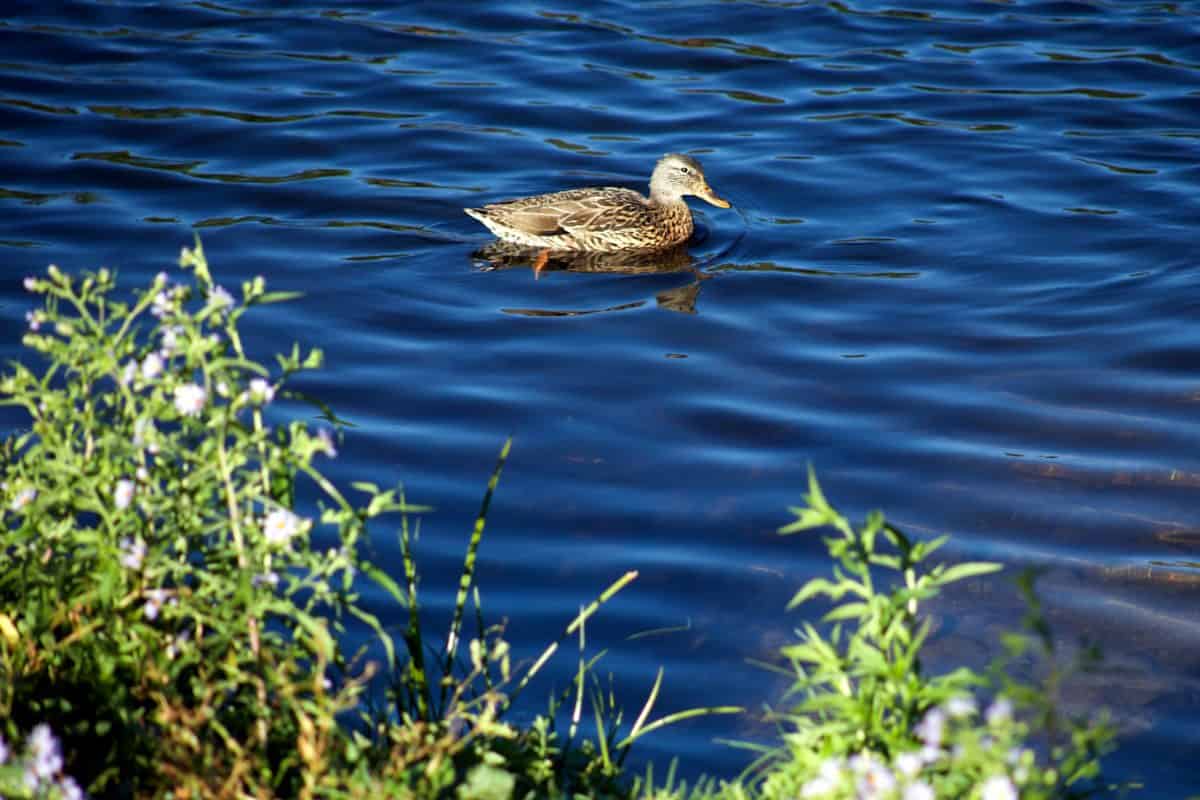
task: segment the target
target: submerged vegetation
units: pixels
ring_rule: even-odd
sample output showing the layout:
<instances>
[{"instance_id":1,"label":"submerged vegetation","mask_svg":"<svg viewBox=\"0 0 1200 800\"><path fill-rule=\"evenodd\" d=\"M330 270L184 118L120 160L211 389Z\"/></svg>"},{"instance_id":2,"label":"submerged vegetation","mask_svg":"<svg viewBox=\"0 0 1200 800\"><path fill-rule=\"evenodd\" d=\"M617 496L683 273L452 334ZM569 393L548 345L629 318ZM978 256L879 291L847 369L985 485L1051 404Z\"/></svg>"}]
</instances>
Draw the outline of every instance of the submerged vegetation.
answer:
<instances>
[{"instance_id":1,"label":"submerged vegetation","mask_svg":"<svg viewBox=\"0 0 1200 800\"><path fill-rule=\"evenodd\" d=\"M809 580L791 604L826 603L820 623L804 623L776 666L793 680L783 708L771 713L781 735L737 780L682 783L629 773L624 762L638 738L686 716L742 711L722 706L652 718L661 674L638 713L626 717L595 677L596 659L584 650L586 621L637 576L623 575L564 625L562 635L530 663L515 664L501 628L485 624L473 575L489 503L508 452L506 444L469 541L449 631L428 632L420 608L412 519L421 512L401 491L366 483L337 487L320 467L337 453L337 428L281 419L290 376L321 365L321 352L293 350L270 368L247 355L237 324L249 308L289 298L266 290L261 278L243 284L239 300L214 281L199 243L180 257L192 280L182 284L163 274L130 301L116 298L116 276L105 270L75 280L54 267L25 285L46 302L29 314L25 344L39 353L44 369L15 362L0 380L1 401L24 410L32 422L3 443L0 567L0 797L146 797L526 797L935 798L1069 798L1103 791L1098 762L1114 737L1104 719L1073 719L1061 710L1054 693L1072 666L1061 667L1026 577L1031 609L1023 630L1003 639L1004 654L990 669L928 674L921 659L933 623L921 610L947 584L998 570L995 564L925 565L944 540L914 541L876 514L856 528L829 506L815 480L787 533L827 527L833 577ZM518 727L505 712L567 639L578 640L577 678L545 713ZM398 530L404 575L391 577L365 555L370 539ZM406 622L397 638L363 603L360 591L369 583L386 590ZM352 630L371 632L373 644L356 650L347 645Z\"/></svg>"}]
</instances>

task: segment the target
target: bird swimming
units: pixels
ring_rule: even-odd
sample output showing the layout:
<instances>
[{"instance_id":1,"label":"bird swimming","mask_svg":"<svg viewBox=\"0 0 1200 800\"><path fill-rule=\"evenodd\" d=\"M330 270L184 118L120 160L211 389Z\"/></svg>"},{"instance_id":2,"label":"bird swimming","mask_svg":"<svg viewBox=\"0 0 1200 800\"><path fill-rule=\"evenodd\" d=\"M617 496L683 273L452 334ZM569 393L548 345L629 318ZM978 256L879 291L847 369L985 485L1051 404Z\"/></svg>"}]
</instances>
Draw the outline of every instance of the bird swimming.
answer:
<instances>
[{"instance_id":1,"label":"bird swimming","mask_svg":"<svg viewBox=\"0 0 1200 800\"><path fill-rule=\"evenodd\" d=\"M646 250L668 248L688 241L693 231L692 212L683 198L689 195L698 197L719 208L729 208L731 204L713 192L699 162L686 154L667 154L657 162L651 177L649 197L629 189L617 187L581 188L509 200L463 210L503 240L544 250L587 252L613 252L630 249Z\"/></svg>"}]
</instances>

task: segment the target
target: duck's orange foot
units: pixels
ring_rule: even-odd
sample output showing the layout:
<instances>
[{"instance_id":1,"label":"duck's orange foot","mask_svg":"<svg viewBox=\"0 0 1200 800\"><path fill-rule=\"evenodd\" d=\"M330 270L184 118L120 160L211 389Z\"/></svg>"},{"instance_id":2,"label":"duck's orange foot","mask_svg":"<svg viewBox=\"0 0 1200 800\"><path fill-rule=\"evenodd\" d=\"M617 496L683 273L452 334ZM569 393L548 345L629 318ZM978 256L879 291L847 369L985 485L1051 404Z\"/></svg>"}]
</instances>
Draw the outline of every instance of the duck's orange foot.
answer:
<instances>
[{"instance_id":1,"label":"duck's orange foot","mask_svg":"<svg viewBox=\"0 0 1200 800\"><path fill-rule=\"evenodd\" d=\"M533 270L536 281L540 276L541 272L548 262L550 251L543 249L536 256L533 263Z\"/></svg>"}]
</instances>

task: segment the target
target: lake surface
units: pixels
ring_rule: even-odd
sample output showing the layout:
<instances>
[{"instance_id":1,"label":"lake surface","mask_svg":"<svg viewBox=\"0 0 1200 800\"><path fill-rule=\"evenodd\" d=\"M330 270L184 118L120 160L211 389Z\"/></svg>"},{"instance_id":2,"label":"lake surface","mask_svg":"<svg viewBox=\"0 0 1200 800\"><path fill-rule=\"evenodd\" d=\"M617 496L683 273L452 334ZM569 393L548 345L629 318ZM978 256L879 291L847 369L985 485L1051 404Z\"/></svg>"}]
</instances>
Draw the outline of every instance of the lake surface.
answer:
<instances>
[{"instance_id":1,"label":"lake surface","mask_svg":"<svg viewBox=\"0 0 1200 800\"><path fill-rule=\"evenodd\" d=\"M1111 706L1125 735L1112 774L1148 783L1147 797L1179 797L1200 779L1200 256L1200 5L1164 2L717 2L666 0L649 3L338 3L9 3L0 26L0 213L2 356L15 357L29 301L20 279L53 263L73 271L110 265L133 287L172 263L197 232L225 286L262 273L274 289L305 291L305 299L252 316L249 336L262 357L298 341L326 349L329 368L299 382L352 422L334 477L404 483L412 500L437 507L424 521L420 549L432 623L445 612L486 479L505 436L516 437L481 551L479 580L489 618L504 619L519 654L533 654L607 583L632 568L641 575L588 629L629 710L639 706L659 664L667 668L661 712L714 703L775 704L786 685L746 661L770 658L805 615L783 609L800 582L827 569L817 536L778 538L812 463L832 500L855 518L876 507L915 534L954 534L951 556L1042 567L1046 610L1065 647L1084 636L1104 643L1107 667L1067 693L1072 707ZM734 210L697 206L699 231L689 251L650 265L550 264L542 274L475 255L491 237L459 209L508 197L585 185L643 187L663 152L693 153ZM1010 571L963 587L939 605L938 659L981 663L1021 611ZM746 757L713 739L770 739L769 726L720 717L679 726L647 739L641 758L681 754L685 773L737 774ZM574 672L568 653L529 696L528 714ZM375 545L382 562L399 571L397 546L384 531ZM372 605L399 623L399 612L373 594Z\"/></svg>"}]
</instances>

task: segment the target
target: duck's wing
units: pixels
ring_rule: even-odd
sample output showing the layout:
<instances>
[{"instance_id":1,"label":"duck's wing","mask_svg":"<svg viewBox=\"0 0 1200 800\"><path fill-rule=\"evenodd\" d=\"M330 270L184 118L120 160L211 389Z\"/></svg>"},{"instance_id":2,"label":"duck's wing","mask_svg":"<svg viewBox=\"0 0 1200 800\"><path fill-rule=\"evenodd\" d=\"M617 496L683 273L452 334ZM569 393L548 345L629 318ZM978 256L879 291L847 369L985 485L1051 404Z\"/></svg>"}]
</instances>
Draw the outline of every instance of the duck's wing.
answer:
<instances>
[{"instance_id":1,"label":"duck's wing","mask_svg":"<svg viewBox=\"0 0 1200 800\"><path fill-rule=\"evenodd\" d=\"M486 216L507 227L537 236L574 235L581 233L617 230L635 226L637 220L646 214L646 201L635 191L616 187L585 188L517 199L484 206L481 210Z\"/></svg>"}]
</instances>

